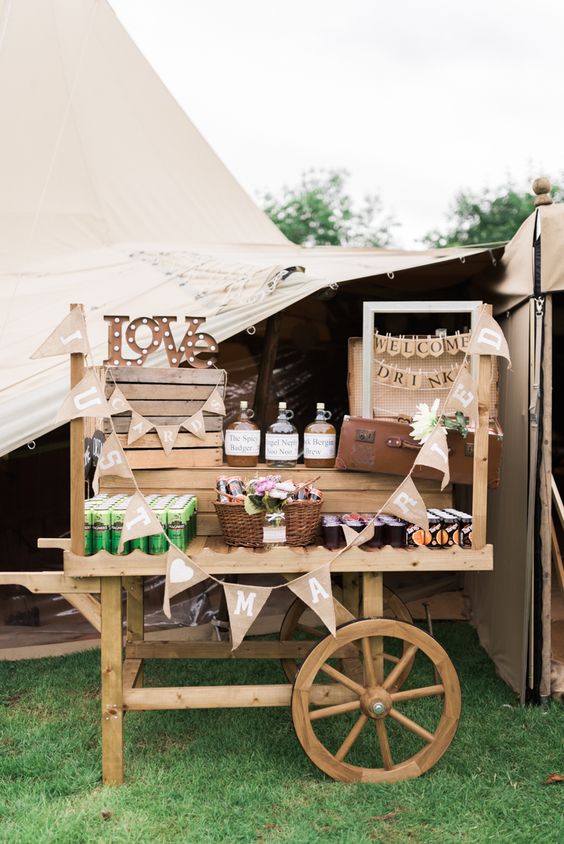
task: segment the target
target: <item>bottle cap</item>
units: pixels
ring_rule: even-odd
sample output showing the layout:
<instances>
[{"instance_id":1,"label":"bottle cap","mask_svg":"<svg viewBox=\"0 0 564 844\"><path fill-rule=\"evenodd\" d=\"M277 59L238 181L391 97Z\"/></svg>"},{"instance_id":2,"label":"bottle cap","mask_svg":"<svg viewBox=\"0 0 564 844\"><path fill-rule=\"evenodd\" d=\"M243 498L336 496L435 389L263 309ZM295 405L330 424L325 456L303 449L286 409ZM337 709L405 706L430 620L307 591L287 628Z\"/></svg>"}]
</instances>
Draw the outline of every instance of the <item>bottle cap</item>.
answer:
<instances>
[{"instance_id":1,"label":"bottle cap","mask_svg":"<svg viewBox=\"0 0 564 844\"><path fill-rule=\"evenodd\" d=\"M287 409L287 403L285 402L279 402L278 405L279 410L283 410Z\"/></svg>"},{"instance_id":2,"label":"bottle cap","mask_svg":"<svg viewBox=\"0 0 564 844\"><path fill-rule=\"evenodd\" d=\"M243 400L241 400L240 403L240 409L245 410L248 408L248 402Z\"/></svg>"},{"instance_id":3,"label":"bottle cap","mask_svg":"<svg viewBox=\"0 0 564 844\"><path fill-rule=\"evenodd\" d=\"M316 409L319 410L324 410L325 408L325 403L319 402L317 403L316 404Z\"/></svg>"}]
</instances>

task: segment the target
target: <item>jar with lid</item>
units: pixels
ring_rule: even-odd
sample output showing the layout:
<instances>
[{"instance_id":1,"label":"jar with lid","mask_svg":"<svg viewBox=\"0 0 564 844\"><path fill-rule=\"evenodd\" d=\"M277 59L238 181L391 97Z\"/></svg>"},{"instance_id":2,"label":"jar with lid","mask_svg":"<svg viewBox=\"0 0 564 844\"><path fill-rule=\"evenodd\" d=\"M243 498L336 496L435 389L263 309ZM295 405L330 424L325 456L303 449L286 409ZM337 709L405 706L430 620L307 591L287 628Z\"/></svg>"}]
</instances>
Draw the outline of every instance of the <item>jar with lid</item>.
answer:
<instances>
[{"instance_id":1,"label":"jar with lid","mask_svg":"<svg viewBox=\"0 0 564 844\"><path fill-rule=\"evenodd\" d=\"M248 408L248 402L242 400L238 417L227 426L225 433L225 456L227 464L234 467L256 467L258 462L261 440L260 428L252 421L254 414L253 410Z\"/></svg>"},{"instance_id":2,"label":"jar with lid","mask_svg":"<svg viewBox=\"0 0 564 844\"><path fill-rule=\"evenodd\" d=\"M316 415L315 420L306 426L304 433L304 465L309 468L333 468L335 464L336 444L336 428L328 422L331 417L330 411L325 410L325 403L317 402L316 407Z\"/></svg>"},{"instance_id":3,"label":"jar with lid","mask_svg":"<svg viewBox=\"0 0 564 844\"><path fill-rule=\"evenodd\" d=\"M267 465L272 468L291 468L296 466L299 446L297 430L291 421L294 415L292 410L287 409L287 402L278 402L278 417L267 429L265 440L265 456Z\"/></svg>"}]
</instances>

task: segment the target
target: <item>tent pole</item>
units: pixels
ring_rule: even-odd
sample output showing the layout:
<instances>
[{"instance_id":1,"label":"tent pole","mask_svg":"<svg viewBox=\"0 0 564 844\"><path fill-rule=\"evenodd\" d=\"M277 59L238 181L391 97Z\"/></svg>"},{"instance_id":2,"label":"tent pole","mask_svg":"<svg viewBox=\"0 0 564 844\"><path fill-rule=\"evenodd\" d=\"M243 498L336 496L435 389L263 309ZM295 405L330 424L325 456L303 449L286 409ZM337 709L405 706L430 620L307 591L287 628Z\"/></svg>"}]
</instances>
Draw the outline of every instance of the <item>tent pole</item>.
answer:
<instances>
[{"instance_id":1,"label":"tent pole","mask_svg":"<svg viewBox=\"0 0 564 844\"><path fill-rule=\"evenodd\" d=\"M70 526L71 550L76 554L83 555L84 549L84 420L81 416L70 421L70 488L71 492L70 505ZM71 353L70 358L70 386L72 390L84 378L84 357L82 353ZM82 309L82 305L71 304L70 309L77 307Z\"/></svg>"},{"instance_id":2,"label":"tent pole","mask_svg":"<svg viewBox=\"0 0 564 844\"><path fill-rule=\"evenodd\" d=\"M261 430L265 427L271 388L273 371L276 361L282 318L281 311L269 316L266 322L265 339L257 380L254 400L255 420Z\"/></svg>"}]
</instances>

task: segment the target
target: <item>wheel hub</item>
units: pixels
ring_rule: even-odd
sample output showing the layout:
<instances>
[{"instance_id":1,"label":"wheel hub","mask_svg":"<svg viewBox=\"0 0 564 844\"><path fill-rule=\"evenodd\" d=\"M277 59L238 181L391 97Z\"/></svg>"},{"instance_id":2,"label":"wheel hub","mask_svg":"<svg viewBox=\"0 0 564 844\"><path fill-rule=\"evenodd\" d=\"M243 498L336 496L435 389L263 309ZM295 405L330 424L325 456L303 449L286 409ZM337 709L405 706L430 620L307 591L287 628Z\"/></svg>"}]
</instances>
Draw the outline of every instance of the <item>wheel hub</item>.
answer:
<instances>
[{"instance_id":1,"label":"wheel hub","mask_svg":"<svg viewBox=\"0 0 564 844\"><path fill-rule=\"evenodd\" d=\"M373 719L380 719L386 717L392 706L392 701L389 693L381 686L366 689L360 700L361 709L365 715Z\"/></svg>"}]
</instances>

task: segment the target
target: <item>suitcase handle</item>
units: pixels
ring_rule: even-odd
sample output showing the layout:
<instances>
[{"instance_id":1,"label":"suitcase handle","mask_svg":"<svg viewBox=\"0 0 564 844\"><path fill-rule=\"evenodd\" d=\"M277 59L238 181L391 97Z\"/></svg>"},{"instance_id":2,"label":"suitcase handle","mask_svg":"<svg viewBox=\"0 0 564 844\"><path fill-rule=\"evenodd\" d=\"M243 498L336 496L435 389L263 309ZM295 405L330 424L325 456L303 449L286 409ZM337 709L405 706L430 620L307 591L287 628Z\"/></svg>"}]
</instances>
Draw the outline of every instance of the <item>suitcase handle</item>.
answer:
<instances>
[{"instance_id":1,"label":"suitcase handle","mask_svg":"<svg viewBox=\"0 0 564 844\"><path fill-rule=\"evenodd\" d=\"M386 440L386 446L392 448L404 448L409 450L413 450L420 451L421 446L399 437L391 437Z\"/></svg>"},{"instance_id":2,"label":"suitcase handle","mask_svg":"<svg viewBox=\"0 0 564 844\"><path fill-rule=\"evenodd\" d=\"M402 448L413 451L413 450L418 451L420 450L422 446L411 442L405 439L397 437L391 437L386 440L386 446L392 448ZM448 451L449 457L453 452L453 450L449 448ZM472 452L473 455L473 449Z\"/></svg>"}]
</instances>

